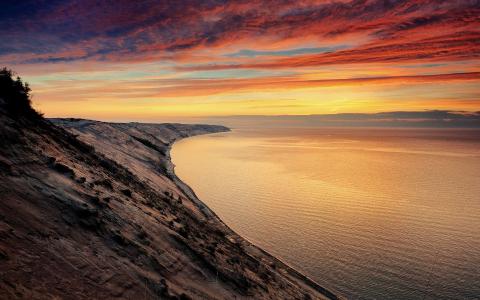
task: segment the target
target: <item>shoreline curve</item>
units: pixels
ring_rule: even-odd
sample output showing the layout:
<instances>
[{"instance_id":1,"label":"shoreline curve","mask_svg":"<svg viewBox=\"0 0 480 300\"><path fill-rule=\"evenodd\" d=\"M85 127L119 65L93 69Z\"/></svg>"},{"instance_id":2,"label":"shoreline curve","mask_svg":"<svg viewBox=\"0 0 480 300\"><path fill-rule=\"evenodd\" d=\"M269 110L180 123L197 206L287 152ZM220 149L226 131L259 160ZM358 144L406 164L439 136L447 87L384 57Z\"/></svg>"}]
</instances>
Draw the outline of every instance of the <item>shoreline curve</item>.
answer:
<instances>
[{"instance_id":1,"label":"shoreline curve","mask_svg":"<svg viewBox=\"0 0 480 300\"><path fill-rule=\"evenodd\" d=\"M194 134L183 137L174 138L167 146L167 150L165 156L167 158L165 168L167 175L177 186L181 190L189 197L192 202L196 204L199 208L207 217L216 219L220 223L233 235L237 237L236 241L255 249L284 267L290 275L296 278L329 299L336 300L345 300L346 298L331 290L322 286L309 277L275 256L268 252L234 231L211 209L201 200L197 196L192 188L178 177L175 172L175 165L172 160L171 155L171 151L174 144L179 141L188 138L196 136L220 133L231 132L231 128L227 128L228 130L217 132Z\"/></svg>"}]
</instances>

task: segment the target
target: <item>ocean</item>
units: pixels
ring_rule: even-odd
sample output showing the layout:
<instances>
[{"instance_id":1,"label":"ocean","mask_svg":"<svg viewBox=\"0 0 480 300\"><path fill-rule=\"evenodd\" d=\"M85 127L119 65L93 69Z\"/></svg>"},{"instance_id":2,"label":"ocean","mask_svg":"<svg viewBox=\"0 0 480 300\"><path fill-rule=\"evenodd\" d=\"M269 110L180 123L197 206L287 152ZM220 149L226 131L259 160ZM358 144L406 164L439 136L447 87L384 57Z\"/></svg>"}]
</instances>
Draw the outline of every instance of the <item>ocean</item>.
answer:
<instances>
[{"instance_id":1,"label":"ocean","mask_svg":"<svg viewBox=\"0 0 480 300\"><path fill-rule=\"evenodd\" d=\"M173 145L172 154L176 174L194 190L198 197L217 213L222 220L236 232L328 288L351 299L480 299L480 131L464 129L296 128L277 128L239 128L231 132L186 138Z\"/></svg>"}]
</instances>

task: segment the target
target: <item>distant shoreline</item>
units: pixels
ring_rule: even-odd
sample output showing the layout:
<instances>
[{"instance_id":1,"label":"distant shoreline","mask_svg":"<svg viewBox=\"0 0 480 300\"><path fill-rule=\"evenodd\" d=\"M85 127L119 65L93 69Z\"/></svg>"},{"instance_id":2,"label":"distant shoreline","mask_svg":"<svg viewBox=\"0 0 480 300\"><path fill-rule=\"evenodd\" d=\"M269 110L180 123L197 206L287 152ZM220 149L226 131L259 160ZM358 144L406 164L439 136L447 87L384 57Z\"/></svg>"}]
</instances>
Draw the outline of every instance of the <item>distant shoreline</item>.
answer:
<instances>
[{"instance_id":1,"label":"distant shoreline","mask_svg":"<svg viewBox=\"0 0 480 300\"><path fill-rule=\"evenodd\" d=\"M151 196L157 191L168 197L166 204L170 203L172 216L177 224L167 221L162 221L173 225L163 230L186 250L179 252L188 260L200 260L203 264L203 270L210 273L210 278L221 277L221 282L225 286L222 293L244 297L282 299L345 299L328 290L303 274L253 244L233 231L206 205L197 197L194 191L175 174L170 152L174 143L188 137L204 134L226 132L231 130L225 126L196 124L190 125L174 123L115 123L76 119L49 119L56 125L62 127L80 139L91 145L100 153L124 166L137 176L140 182L151 182ZM205 289L213 293L219 293L216 287L211 287L206 275ZM186 280L180 287L199 284L199 281L190 281ZM161 221L150 226L164 226ZM215 243L214 251L210 251L209 245ZM143 209L150 211L150 206L146 205ZM169 216L160 214L160 220ZM156 205L164 205L165 200ZM143 190L135 192L141 194ZM152 203L155 212L155 203Z\"/></svg>"}]
</instances>

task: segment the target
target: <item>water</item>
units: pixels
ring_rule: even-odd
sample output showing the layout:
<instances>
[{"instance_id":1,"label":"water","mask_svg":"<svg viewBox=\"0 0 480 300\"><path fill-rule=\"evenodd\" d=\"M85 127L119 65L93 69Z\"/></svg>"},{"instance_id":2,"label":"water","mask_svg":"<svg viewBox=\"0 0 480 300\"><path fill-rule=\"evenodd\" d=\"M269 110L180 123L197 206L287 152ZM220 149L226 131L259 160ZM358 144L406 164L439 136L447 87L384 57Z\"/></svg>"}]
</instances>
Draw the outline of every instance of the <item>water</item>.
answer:
<instances>
[{"instance_id":1,"label":"water","mask_svg":"<svg viewBox=\"0 0 480 300\"><path fill-rule=\"evenodd\" d=\"M174 145L172 155L178 176L193 188L199 197L210 207L235 231L309 276L321 284L353 299L480 299L480 132L471 130L377 129L280 128L274 129L236 130L232 132L195 137L183 140Z\"/></svg>"}]
</instances>

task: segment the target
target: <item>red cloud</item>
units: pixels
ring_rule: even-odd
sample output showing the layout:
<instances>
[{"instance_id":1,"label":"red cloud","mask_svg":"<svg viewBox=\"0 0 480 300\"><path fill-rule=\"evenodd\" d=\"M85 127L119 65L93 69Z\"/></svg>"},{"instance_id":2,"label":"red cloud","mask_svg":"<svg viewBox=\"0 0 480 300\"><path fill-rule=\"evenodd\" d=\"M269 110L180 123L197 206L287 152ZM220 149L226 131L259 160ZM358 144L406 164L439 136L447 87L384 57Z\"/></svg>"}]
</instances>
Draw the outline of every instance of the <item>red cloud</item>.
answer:
<instances>
[{"instance_id":1,"label":"red cloud","mask_svg":"<svg viewBox=\"0 0 480 300\"><path fill-rule=\"evenodd\" d=\"M0 61L5 60L6 55L18 55L17 63L32 62L50 62L80 60L107 60L111 61L171 59L206 56L213 62L224 61L219 55L224 49L241 49L247 47L253 49L291 47L302 43L319 45L338 44L350 45L351 49L328 54L304 56L284 60L253 64L240 60L238 67L246 68L255 67L275 68L301 65L308 66L337 63L375 62L423 59L446 60L477 59L479 55L480 10L474 1L465 0L453 1L420 0L400 1L366 0L340 1L232 1L228 2L208 0L150 1L129 1L101 2L90 0L71 0L48 9L38 6L31 15L12 16L16 22L0 21L0 35L4 37L5 45L0 47ZM221 66L200 68L228 68L233 66L225 64ZM72 51L80 51L81 56L71 55Z\"/></svg>"}]
</instances>

